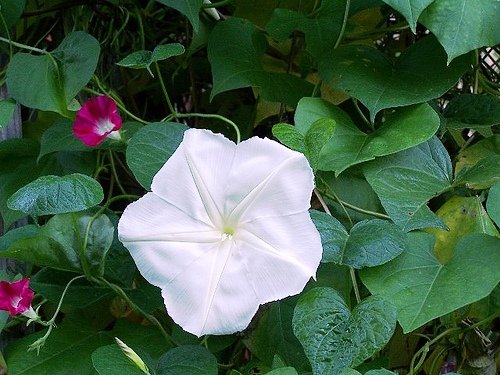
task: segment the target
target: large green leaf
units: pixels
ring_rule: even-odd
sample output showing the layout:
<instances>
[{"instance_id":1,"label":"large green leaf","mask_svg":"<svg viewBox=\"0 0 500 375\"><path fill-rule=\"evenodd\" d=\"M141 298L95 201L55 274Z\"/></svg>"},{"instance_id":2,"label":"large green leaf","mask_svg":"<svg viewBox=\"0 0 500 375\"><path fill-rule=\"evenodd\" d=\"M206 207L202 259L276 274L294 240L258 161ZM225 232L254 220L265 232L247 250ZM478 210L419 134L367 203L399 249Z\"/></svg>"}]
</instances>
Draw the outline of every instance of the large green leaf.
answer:
<instances>
[{"instance_id":1,"label":"large green leaf","mask_svg":"<svg viewBox=\"0 0 500 375\"><path fill-rule=\"evenodd\" d=\"M309 369L309 364L301 345L293 333L292 326L292 320L293 312L297 299L295 298L289 298L284 300L273 303L269 310L265 311L260 318L256 327L250 332L249 336L245 339L245 343L253 354L259 358L266 365L271 366L275 355L278 355L286 364L305 371Z\"/></svg>"},{"instance_id":2,"label":"large green leaf","mask_svg":"<svg viewBox=\"0 0 500 375\"><path fill-rule=\"evenodd\" d=\"M275 9L269 21L266 26L266 30L271 37L279 41L284 41L296 30L302 31L305 35L306 49L315 59L319 59L324 53L334 48L342 27L342 23L346 6L346 0L335 0L333 1L322 2L320 8L309 16L292 10L279 8Z\"/></svg>"},{"instance_id":3,"label":"large green leaf","mask_svg":"<svg viewBox=\"0 0 500 375\"><path fill-rule=\"evenodd\" d=\"M451 162L448 154L442 143L435 137L425 143L407 150L374 161L367 164L364 169L367 180L379 197L383 206L393 221L406 231L433 226L437 227L446 228L443 223L426 205L428 201L451 187Z\"/></svg>"},{"instance_id":4,"label":"large green leaf","mask_svg":"<svg viewBox=\"0 0 500 375\"><path fill-rule=\"evenodd\" d=\"M393 113L387 115L387 119L382 126L370 134L366 134L355 127L336 124L333 136L330 140L321 150L318 165L318 170L334 171L339 174L350 166L366 161L372 160L376 157L393 154L420 144L431 138L439 127L439 117L427 103L414 106L396 109Z\"/></svg>"},{"instance_id":5,"label":"large green leaf","mask_svg":"<svg viewBox=\"0 0 500 375\"><path fill-rule=\"evenodd\" d=\"M322 78L336 88L358 99L369 109L372 123L378 111L385 108L402 106L420 103L439 97L451 88L469 67L469 58L465 56L457 59L448 66L445 52L434 37L430 36L422 39L407 49L395 60L391 60L375 48L361 45L348 45L340 47L319 62L319 72Z\"/></svg>"},{"instance_id":6,"label":"large green leaf","mask_svg":"<svg viewBox=\"0 0 500 375\"><path fill-rule=\"evenodd\" d=\"M406 19L412 31L416 34L416 27L417 21L420 15L424 10L428 6L435 0L383 0L383 1L402 14Z\"/></svg>"},{"instance_id":7,"label":"large green leaf","mask_svg":"<svg viewBox=\"0 0 500 375\"><path fill-rule=\"evenodd\" d=\"M184 124L169 122L163 123L153 123L145 126L135 133L133 137L131 138L127 147L126 155L127 163L134 175L142 186L149 191L153 177L178 147L182 140L184 132L187 128Z\"/></svg>"},{"instance_id":8,"label":"large green leaf","mask_svg":"<svg viewBox=\"0 0 500 375\"><path fill-rule=\"evenodd\" d=\"M159 359L156 371L157 375L183 375L187 374L194 375L217 375L218 373L217 359L204 347L200 346L187 345L171 349Z\"/></svg>"},{"instance_id":9,"label":"large green leaf","mask_svg":"<svg viewBox=\"0 0 500 375\"><path fill-rule=\"evenodd\" d=\"M54 215L39 231L37 235L20 239L11 244L8 248L0 253L0 257L28 261L39 266L46 266L62 270L82 273L83 269L81 262L83 258L91 272L95 275L101 276L104 271L104 260L113 240L114 226L106 215L101 215L96 218L86 213L73 213Z\"/></svg>"},{"instance_id":10,"label":"large green leaf","mask_svg":"<svg viewBox=\"0 0 500 375\"><path fill-rule=\"evenodd\" d=\"M314 375L326 375L337 374L347 368L357 366L370 357L387 344L395 328L396 322L396 312L394 306L378 297L372 296L364 300L351 311L337 292L331 288L314 288L301 297L295 309L293 320L294 333L302 344L312 366Z\"/></svg>"},{"instance_id":11,"label":"large green leaf","mask_svg":"<svg viewBox=\"0 0 500 375\"><path fill-rule=\"evenodd\" d=\"M297 370L292 367L284 367L282 368L277 368L265 374L267 375L298 375Z\"/></svg>"},{"instance_id":12,"label":"large green leaf","mask_svg":"<svg viewBox=\"0 0 500 375\"><path fill-rule=\"evenodd\" d=\"M106 334L95 331L86 320L72 316L67 316L62 323L53 331L40 351L39 355L33 352L28 352L27 347L44 334L45 330L24 337L9 345L5 352L5 358L9 366L9 375L66 375L70 374L81 375L95 375L91 359L91 355L98 347L112 343L112 338Z\"/></svg>"},{"instance_id":13,"label":"large green leaf","mask_svg":"<svg viewBox=\"0 0 500 375\"><path fill-rule=\"evenodd\" d=\"M383 125L373 133L366 134L359 130L345 112L332 104L318 98L304 98L299 102L295 115L295 132L306 134L314 123L321 119L328 118L335 121L333 136L321 149L318 161L318 169L323 170L334 171L338 174L350 166L364 161L371 160L378 156L382 156L397 152L417 145L429 139L439 128L439 117L429 105L424 104L398 109L389 114ZM292 129L286 129L288 137L301 138L296 134L290 134Z\"/></svg>"},{"instance_id":14,"label":"large green leaf","mask_svg":"<svg viewBox=\"0 0 500 375\"><path fill-rule=\"evenodd\" d=\"M446 120L446 126L449 128L475 128L488 127L493 125L500 124L500 99L490 95L464 94L452 98L444 110L443 115Z\"/></svg>"},{"instance_id":15,"label":"large green leaf","mask_svg":"<svg viewBox=\"0 0 500 375\"><path fill-rule=\"evenodd\" d=\"M466 53L474 49L484 46L493 46L500 43L500 3L496 0L477 0L473 1L463 0L435 0L432 4L428 6L422 14L420 21L437 36L447 53L449 62L458 56Z\"/></svg>"},{"instance_id":16,"label":"large green leaf","mask_svg":"<svg viewBox=\"0 0 500 375\"><path fill-rule=\"evenodd\" d=\"M8 199L7 204L8 208L21 211L32 216L38 216L81 211L95 206L103 200L104 196L103 190L100 184L94 179L88 176L80 174L73 174L60 177L58 176L43 176L31 182L17 191Z\"/></svg>"},{"instance_id":17,"label":"large green leaf","mask_svg":"<svg viewBox=\"0 0 500 375\"><path fill-rule=\"evenodd\" d=\"M401 253L407 246L407 241L406 234L395 225L387 221L377 219L361 221L354 225L349 234L346 230L335 218L325 213L311 209L310 213L312 219L320 233L323 247L323 262L333 262L339 264L343 264L357 269L365 267L369 267L383 264L391 260Z\"/></svg>"},{"instance_id":18,"label":"large green leaf","mask_svg":"<svg viewBox=\"0 0 500 375\"><path fill-rule=\"evenodd\" d=\"M440 263L434 253L435 238L432 234L415 232L410 234L410 246L405 252L392 261L381 266L362 270L361 275L363 282L372 293L380 295L395 304L398 310L398 319L405 333L412 331L435 318L442 316L461 307L485 297L490 293L500 280L500 239L484 234L473 234L463 237L459 242L451 259L445 264Z\"/></svg>"},{"instance_id":19,"label":"large green leaf","mask_svg":"<svg viewBox=\"0 0 500 375\"><path fill-rule=\"evenodd\" d=\"M9 64L7 71L7 83L11 96L20 103L28 107L43 110L58 112L69 117L68 106L77 93L88 83L96 68L100 50L99 43L93 36L81 31L77 31L67 35L60 45L53 51L37 56L20 52L15 54Z\"/></svg>"},{"instance_id":20,"label":"large green leaf","mask_svg":"<svg viewBox=\"0 0 500 375\"><path fill-rule=\"evenodd\" d=\"M262 56L268 45L264 34L253 25L247 21L233 17L225 21L217 23L210 35L208 43L208 57L212 68L213 86L211 97L228 90L246 87L257 87L263 98L272 102L283 102L291 106L295 107L299 99L312 93L313 85L291 74L270 72L264 70L261 61Z\"/></svg>"},{"instance_id":21,"label":"large green leaf","mask_svg":"<svg viewBox=\"0 0 500 375\"><path fill-rule=\"evenodd\" d=\"M55 158L51 155L44 158L37 163L37 156L39 152L39 143L30 139L13 139L0 142L0 213L6 228L7 228L16 220L26 215L20 212L12 210L7 207L7 199L18 190L41 175L48 174L57 174L61 172L60 168Z\"/></svg>"},{"instance_id":22,"label":"large green leaf","mask_svg":"<svg viewBox=\"0 0 500 375\"><path fill-rule=\"evenodd\" d=\"M187 17L190 22L192 26L194 31L197 32L199 27L199 13L203 3L203 0L185 0L181 1L173 0L156 0L159 2L178 11Z\"/></svg>"}]
</instances>

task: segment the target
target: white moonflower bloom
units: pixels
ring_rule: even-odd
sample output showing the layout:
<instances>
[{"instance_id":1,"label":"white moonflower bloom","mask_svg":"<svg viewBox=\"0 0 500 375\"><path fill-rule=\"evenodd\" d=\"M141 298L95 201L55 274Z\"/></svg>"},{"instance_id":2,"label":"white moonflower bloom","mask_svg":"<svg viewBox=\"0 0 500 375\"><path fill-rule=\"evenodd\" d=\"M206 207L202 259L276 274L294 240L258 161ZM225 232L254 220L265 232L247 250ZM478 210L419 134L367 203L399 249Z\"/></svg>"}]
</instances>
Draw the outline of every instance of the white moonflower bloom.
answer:
<instances>
[{"instance_id":1,"label":"white moonflower bloom","mask_svg":"<svg viewBox=\"0 0 500 375\"><path fill-rule=\"evenodd\" d=\"M314 277L322 255L320 236L308 213L313 186L313 174L306 157L271 140L254 137L237 145L224 137L206 130L191 129L186 131L182 143L154 177L150 192L126 208L118 225L119 238L131 254L139 270L146 280L161 289L167 311L174 321L187 331L198 336L206 334L229 334L245 329L260 305L300 293L309 279Z\"/></svg>"}]
</instances>

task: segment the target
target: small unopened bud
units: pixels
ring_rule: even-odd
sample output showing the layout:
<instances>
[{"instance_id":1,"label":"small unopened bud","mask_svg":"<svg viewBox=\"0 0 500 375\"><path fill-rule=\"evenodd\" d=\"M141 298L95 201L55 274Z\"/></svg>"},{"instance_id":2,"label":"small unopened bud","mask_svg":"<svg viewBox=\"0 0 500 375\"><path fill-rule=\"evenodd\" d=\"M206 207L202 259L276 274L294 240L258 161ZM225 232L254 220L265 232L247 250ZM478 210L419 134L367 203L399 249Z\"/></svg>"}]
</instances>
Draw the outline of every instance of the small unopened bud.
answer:
<instances>
[{"instance_id":1,"label":"small unopened bud","mask_svg":"<svg viewBox=\"0 0 500 375\"><path fill-rule=\"evenodd\" d=\"M115 340L118 345L122 351L128 358L131 362L135 364L142 372L148 375L151 375L148 368L142 359L138 356L136 352L118 338L116 337L115 336Z\"/></svg>"}]
</instances>

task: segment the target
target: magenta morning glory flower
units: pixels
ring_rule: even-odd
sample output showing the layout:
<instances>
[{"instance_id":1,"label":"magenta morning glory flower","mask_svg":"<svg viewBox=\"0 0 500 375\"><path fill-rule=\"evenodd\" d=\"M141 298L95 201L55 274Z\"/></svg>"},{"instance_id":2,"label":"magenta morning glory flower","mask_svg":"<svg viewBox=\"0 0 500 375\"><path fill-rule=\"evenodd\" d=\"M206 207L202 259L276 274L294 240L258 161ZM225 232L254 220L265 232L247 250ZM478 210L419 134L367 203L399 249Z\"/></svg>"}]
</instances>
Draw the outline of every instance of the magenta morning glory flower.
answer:
<instances>
[{"instance_id":1,"label":"magenta morning glory flower","mask_svg":"<svg viewBox=\"0 0 500 375\"><path fill-rule=\"evenodd\" d=\"M73 125L73 134L88 146L95 146L102 142L105 138L120 139L119 129L122 127L122 119L118 113L117 106L114 100L105 96L98 96L87 101L78 112Z\"/></svg>"},{"instance_id":2,"label":"magenta morning glory flower","mask_svg":"<svg viewBox=\"0 0 500 375\"><path fill-rule=\"evenodd\" d=\"M29 289L29 283L30 281L27 277L16 282L0 281L0 310L8 311L11 316L22 314L32 311L31 303L34 295L34 292Z\"/></svg>"},{"instance_id":3,"label":"magenta morning glory flower","mask_svg":"<svg viewBox=\"0 0 500 375\"><path fill-rule=\"evenodd\" d=\"M220 135L205 130L191 129L185 132L183 142L154 177L150 192L126 208L118 224L119 238L129 251L142 275L152 284L161 288L167 311L174 321L187 331L196 335L233 333L246 328L260 305L300 293L310 278L315 276L322 254L320 236L308 213L314 182L313 172L303 154L291 150L271 140L254 137L237 145Z\"/></svg>"}]
</instances>

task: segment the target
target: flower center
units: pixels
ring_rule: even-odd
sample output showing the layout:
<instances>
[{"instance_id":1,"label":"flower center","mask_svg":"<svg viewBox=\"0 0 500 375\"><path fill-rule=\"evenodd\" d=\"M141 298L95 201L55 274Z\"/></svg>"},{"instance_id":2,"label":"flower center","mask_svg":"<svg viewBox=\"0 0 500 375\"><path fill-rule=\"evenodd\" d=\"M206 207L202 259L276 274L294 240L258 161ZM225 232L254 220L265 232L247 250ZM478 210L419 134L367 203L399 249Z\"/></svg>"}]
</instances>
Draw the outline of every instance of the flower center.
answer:
<instances>
[{"instance_id":1,"label":"flower center","mask_svg":"<svg viewBox=\"0 0 500 375\"><path fill-rule=\"evenodd\" d=\"M99 120L98 125L98 133L101 135L103 135L112 130L113 130L114 126L115 126L110 120L106 118L104 119Z\"/></svg>"},{"instance_id":2,"label":"flower center","mask_svg":"<svg viewBox=\"0 0 500 375\"><path fill-rule=\"evenodd\" d=\"M231 239L235 232L235 228L234 227L226 226L223 228L223 232L221 237L222 241L226 240L227 239Z\"/></svg>"}]
</instances>

